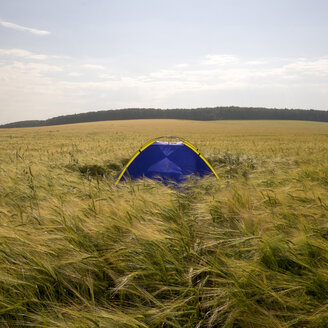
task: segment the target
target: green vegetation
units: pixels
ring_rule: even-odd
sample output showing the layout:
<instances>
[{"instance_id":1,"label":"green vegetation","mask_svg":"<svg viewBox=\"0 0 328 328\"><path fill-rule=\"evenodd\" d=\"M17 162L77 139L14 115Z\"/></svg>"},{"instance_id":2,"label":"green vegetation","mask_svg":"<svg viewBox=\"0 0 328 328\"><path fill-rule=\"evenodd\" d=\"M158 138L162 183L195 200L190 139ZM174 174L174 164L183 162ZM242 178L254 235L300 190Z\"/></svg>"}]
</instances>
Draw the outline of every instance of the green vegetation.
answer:
<instances>
[{"instance_id":1,"label":"green vegetation","mask_svg":"<svg viewBox=\"0 0 328 328\"><path fill-rule=\"evenodd\" d=\"M276 121L224 121L202 122L171 120L141 120L108 122L22 129L0 130L0 327L103 327L241 327L328 327L328 125L323 123ZM147 140L158 135L178 135L194 143L214 166L221 178L191 179L181 190L171 189L153 181L141 181L113 186L114 177L130 155Z\"/></svg>"},{"instance_id":2,"label":"green vegetation","mask_svg":"<svg viewBox=\"0 0 328 328\"><path fill-rule=\"evenodd\" d=\"M0 128L34 127L90 122L112 120L152 119L171 119L194 120L204 121L223 120L292 120L315 121L328 122L328 111L314 110L288 109L265 108L243 107L230 106L230 107L199 108L193 109L167 109L167 110L147 108L132 108L82 113L78 114L59 116L45 120L23 121L0 125Z\"/></svg>"}]
</instances>

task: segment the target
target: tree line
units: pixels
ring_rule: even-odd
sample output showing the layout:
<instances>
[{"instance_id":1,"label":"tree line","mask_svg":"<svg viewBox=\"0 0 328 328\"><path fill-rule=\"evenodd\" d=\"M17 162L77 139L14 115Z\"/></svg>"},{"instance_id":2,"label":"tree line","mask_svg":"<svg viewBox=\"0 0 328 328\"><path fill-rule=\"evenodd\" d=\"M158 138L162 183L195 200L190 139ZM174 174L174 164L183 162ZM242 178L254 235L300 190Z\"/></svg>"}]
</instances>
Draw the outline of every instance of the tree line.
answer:
<instances>
[{"instance_id":1,"label":"tree line","mask_svg":"<svg viewBox=\"0 0 328 328\"><path fill-rule=\"evenodd\" d=\"M313 121L328 122L328 111L314 110L290 109L265 108L251 107L241 107L231 106L229 107L195 108L196 109L165 109L143 108L132 108L113 110L104 110L77 114L60 116L55 117L45 120L33 120L16 122L0 125L0 128L34 127L89 122L112 120L154 119L171 119L194 120L204 121L217 120L294 120Z\"/></svg>"}]
</instances>

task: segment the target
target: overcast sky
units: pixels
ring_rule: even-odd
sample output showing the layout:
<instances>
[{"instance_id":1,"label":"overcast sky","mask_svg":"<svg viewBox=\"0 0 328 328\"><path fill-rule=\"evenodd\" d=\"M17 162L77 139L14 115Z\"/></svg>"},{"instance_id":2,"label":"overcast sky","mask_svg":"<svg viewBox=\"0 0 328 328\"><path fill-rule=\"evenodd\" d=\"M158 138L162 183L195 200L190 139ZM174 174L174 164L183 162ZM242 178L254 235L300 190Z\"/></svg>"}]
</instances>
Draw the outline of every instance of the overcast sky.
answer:
<instances>
[{"instance_id":1,"label":"overcast sky","mask_svg":"<svg viewBox=\"0 0 328 328\"><path fill-rule=\"evenodd\" d=\"M218 106L228 105L278 107L328 110L328 0L94 0L0 0L0 124L15 121L33 119L44 119L59 115L106 109L133 107L151 107L162 108Z\"/></svg>"}]
</instances>

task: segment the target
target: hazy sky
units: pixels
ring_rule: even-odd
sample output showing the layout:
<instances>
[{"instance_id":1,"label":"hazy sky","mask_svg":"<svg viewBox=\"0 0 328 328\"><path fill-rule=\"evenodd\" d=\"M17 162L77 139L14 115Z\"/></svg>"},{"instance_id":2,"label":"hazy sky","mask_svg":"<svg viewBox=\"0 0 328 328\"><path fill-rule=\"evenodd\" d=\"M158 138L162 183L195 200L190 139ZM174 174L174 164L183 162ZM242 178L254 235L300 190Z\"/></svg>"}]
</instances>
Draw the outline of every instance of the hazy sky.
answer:
<instances>
[{"instance_id":1,"label":"hazy sky","mask_svg":"<svg viewBox=\"0 0 328 328\"><path fill-rule=\"evenodd\" d=\"M133 107L150 107L163 108L217 106L225 105L328 109L328 0L131 0L0 0L0 124L20 120L48 118L59 115L105 109Z\"/></svg>"}]
</instances>

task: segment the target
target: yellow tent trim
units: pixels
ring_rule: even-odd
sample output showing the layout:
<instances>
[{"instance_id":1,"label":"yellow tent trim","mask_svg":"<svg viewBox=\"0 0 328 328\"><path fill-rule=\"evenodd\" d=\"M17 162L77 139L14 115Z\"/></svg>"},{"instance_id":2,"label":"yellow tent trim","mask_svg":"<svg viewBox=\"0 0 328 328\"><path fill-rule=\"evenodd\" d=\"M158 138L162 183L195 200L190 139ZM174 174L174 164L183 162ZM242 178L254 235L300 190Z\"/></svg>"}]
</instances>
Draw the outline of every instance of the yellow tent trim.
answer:
<instances>
[{"instance_id":1,"label":"yellow tent trim","mask_svg":"<svg viewBox=\"0 0 328 328\"><path fill-rule=\"evenodd\" d=\"M115 183L115 187L118 184L125 172L130 165L139 154L148 147L156 141L156 139L152 139L146 143L140 148L139 149L132 157L126 165L118 177Z\"/></svg>"},{"instance_id":2,"label":"yellow tent trim","mask_svg":"<svg viewBox=\"0 0 328 328\"><path fill-rule=\"evenodd\" d=\"M211 170L217 179L219 179L219 177L212 166L211 165L206 159L195 146L186 140L183 140L183 143L188 147L194 151L208 166Z\"/></svg>"}]
</instances>

